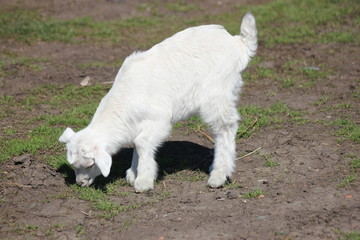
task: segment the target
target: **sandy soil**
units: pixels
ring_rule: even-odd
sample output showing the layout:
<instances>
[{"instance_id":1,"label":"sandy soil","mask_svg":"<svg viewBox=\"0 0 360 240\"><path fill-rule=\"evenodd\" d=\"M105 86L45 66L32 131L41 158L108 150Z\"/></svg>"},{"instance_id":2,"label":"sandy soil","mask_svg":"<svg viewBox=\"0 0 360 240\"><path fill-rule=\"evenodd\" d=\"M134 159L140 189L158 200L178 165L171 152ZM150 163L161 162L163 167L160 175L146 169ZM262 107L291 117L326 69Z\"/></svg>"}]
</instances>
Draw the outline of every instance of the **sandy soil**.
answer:
<instances>
[{"instance_id":1,"label":"sandy soil","mask_svg":"<svg viewBox=\"0 0 360 240\"><path fill-rule=\"evenodd\" d=\"M260 147L259 153L237 160L237 169L232 180L240 186L235 188L229 187L214 189L206 188L206 178L195 181L167 177L165 173L170 174L179 171L166 165L160 165L160 178L153 192L136 194L130 186L124 185L122 190L130 194L126 196L115 195L110 198L115 203L126 206L134 203L140 206L119 214L108 220L100 218L88 202L75 197L68 197L70 185L74 184L74 178L64 178L63 173L70 169L53 169L36 156L26 155L12 158L0 165L2 181L0 188L1 203L0 226L0 238L5 239L235 239L333 239L342 237L341 233L360 229L359 183L355 183L339 188L339 184L349 172L349 160L345 154L352 153L360 156L359 145L347 140L339 142L333 125L319 124L317 120L329 121L345 115L359 124L359 103L350 95L359 85L359 46L351 44L297 44L276 46L269 48L260 45L258 54L273 60L262 63L261 67L278 69L286 62L292 59L305 59L312 63L332 69L332 73L309 89L292 88L284 90L267 79L245 85L239 105L255 104L266 106L281 100L294 110L306 112L307 123L299 125L293 122L284 122L280 128L262 128L251 136L238 142L237 147L239 157ZM42 72L30 72L20 66L15 66L17 73L4 81L0 90L0 94L21 97L30 89L43 84L78 84L86 76L91 76L95 82L112 81L118 69L111 67L81 69L77 64L93 61L112 61L123 58L134 50L124 45L114 49L108 46L38 42L30 45L20 43L8 42L0 47L0 51L13 51L22 56L51 59L42 65ZM94 1L6 1L2 3L5 9L20 6L62 19L69 19L81 16L91 16L98 20L132 17L140 13L136 7L146 1ZM211 161L212 143L202 135L188 129L178 128L159 152L158 158L182 162L181 175L198 168L206 174ZM114 159L124 170L130 164L132 149L128 148L121 151ZM232 7L229 1L207 1L209 13ZM241 196L252 189L262 189L265 195L258 199L246 199ZM351 103L356 109L336 109L329 112L323 109L335 106L341 102ZM100 179L96 187L104 187L107 182L125 177L123 173L111 175L109 180ZM281 166L274 168L264 167L264 156L269 156ZM321 106L313 104L326 96L333 96ZM36 229L15 230L16 226L39 226ZM250 67L249 71L259 66L255 65ZM244 1L237 4L245 4L249 2Z\"/></svg>"}]
</instances>

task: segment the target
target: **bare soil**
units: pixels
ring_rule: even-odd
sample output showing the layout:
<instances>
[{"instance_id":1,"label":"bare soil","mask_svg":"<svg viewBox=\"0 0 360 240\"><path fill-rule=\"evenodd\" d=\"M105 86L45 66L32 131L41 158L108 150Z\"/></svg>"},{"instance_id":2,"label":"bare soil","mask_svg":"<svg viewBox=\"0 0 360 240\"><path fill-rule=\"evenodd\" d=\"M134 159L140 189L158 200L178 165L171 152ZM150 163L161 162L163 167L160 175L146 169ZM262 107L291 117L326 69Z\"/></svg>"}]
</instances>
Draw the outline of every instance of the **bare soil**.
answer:
<instances>
[{"instance_id":1,"label":"bare soil","mask_svg":"<svg viewBox=\"0 0 360 240\"><path fill-rule=\"evenodd\" d=\"M11 159L0 165L1 176L0 197L0 239L206 239L336 239L342 237L341 232L360 231L360 185L356 182L339 188L339 183L350 173L349 158L345 156L350 153L360 156L359 145L348 140L338 141L335 127L317 122L330 121L346 115L355 122L359 123L359 102L351 96L355 88L359 88L359 46L352 44L302 44L280 45L269 48L259 45L258 55L271 59L260 67L278 69L291 59L304 59L308 62L332 69L331 75L309 88L281 88L268 79L259 80L254 84L245 84L239 106L251 104L267 106L280 100L295 110L306 112L307 123L284 122L277 128L267 127L255 132L250 138L241 139L237 145L238 157L262 147L258 152L237 161L237 169L231 181L239 186L214 189L206 188L206 178L196 181L166 177L179 171L183 175L198 168L206 174L212 158L212 143L203 135L185 128L176 129L158 153L158 159L171 159L176 164L181 163L181 169L172 168L170 164L160 164L160 176L153 192L136 194L131 187L126 185L122 187L127 196L110 196L113 202L124 206L135 203L139 206L119 214L108 220L100 218L89 202L70 196L70 186L75 183L73 178L64 176L71 169L53 169L36 156L25 155ZM0 51L12 51L22 56L50 59L42 64L42 72L30 72L22 66L12 66L17 73L5 79L0 89L0 94L20 97L27 94L27 90L46 84L78 84L86 76L91 76L94 82L112 81L117 71L115 67L91 68L80 68L78 64L99 61L112 61L122 59L134 50L129 46L114 47L85 44L72 44L40 42L31 44L8 42L0 47ZM52 14L55 18L66 19L82 16L91 16L102 21L133 16L141 13L135 8L145 1L69 1L61 1L2 1L3 7L9 9L18 6L37 10L43 14ZM114 157L115 165L125 169L130 165L132 149L127 147ZM201 1L209 13L231 8L231 1ZM245 199L241 195L255 189L263 189L264 195L256 199ZM101 178L95 187L104 187L106 182L125 177L123 173L113 173L108 180ZM265 155L281 165L272 168L264 166ZM341 102L351 103L356 109L333 108ZM313 103L330 96L329 100L319 106ZM250 66L249 72L258 66Z\"/></svg>"}]
</instances>

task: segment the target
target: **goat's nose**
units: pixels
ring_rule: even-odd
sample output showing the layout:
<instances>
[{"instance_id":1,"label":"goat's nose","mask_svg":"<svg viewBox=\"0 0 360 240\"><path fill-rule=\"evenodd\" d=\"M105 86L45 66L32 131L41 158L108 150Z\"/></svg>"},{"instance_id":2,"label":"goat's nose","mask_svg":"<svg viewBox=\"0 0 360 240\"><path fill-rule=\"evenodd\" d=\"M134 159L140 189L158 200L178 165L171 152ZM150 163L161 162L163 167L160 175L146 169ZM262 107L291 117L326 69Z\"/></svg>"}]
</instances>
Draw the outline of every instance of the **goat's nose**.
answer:
<instances>
[{"instance_id":1,"label":"goat's nose","mask_svg":"<svg viewBox=\"0 0 360 240\"><path fill-rule=\"evenodd\" d=\"M83 187L88 186L88 185L90 178L85 178L83 179L79 180L78 179L77 184Z\"/></svg>"}]
</instances>

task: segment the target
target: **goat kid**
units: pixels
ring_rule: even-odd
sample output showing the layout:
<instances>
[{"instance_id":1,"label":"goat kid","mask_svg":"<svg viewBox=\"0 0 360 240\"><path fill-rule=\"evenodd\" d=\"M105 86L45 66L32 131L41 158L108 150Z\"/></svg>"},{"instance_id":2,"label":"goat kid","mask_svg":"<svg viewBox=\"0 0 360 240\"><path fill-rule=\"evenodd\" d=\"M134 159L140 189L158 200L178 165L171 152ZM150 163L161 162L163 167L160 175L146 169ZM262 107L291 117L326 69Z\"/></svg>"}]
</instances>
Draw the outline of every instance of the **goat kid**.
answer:
<instances>
[{"instance_id":1,"label":"goat kid","mask_svg":"<svg viewBox=\"0 0 360 240\"><path fill-rule=\"evenodd\" d=\"M251 57L255 55L257 47L257 33L255 19L252 14L248 13L243 18L240 29L240 35L232 36L220 25L208 25L189 28L174 35L144 52L136 52L126 58L116 77L114 84L108 93L101 101L90 124L82 130L76 133L68 127L59 139L67 148L67 161L74 167L77 185L86 186L91 185L96 177L102 174L105 178L109 175L112 162L112 157L119 149L128 144L134 144L134 148L131 166L126 173L126 180L139 192L153 189L154 181L157 176L157 165L154 159L155 151L165 140L170 133L173 124L197 113L211 129L215 140L215 151L214 160L210 168L209 186L216 188L224 184L234 171L235 163L235 138L238 126L237 122L240 118L236 108L237 99L242 85L241 73L246 67Z\"/></svg>"}]
</instances>

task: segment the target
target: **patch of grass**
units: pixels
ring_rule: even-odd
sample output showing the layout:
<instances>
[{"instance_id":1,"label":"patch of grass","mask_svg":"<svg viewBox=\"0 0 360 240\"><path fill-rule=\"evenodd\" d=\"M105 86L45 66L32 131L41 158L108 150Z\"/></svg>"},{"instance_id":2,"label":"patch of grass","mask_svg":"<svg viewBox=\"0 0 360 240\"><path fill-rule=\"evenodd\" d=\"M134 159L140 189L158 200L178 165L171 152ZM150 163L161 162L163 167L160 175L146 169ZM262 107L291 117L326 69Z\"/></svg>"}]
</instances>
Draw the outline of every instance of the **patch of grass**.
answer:
<instances>
[{"instance_id":1,"label":"patch of grass","mask_svg":"<svg viewBox=\"0 0 360 240\"><path fill-rule=\"evenodd\" d=\"M352 141L359 144L360 142L360 125L356 123L351 120L347 119L343 118L345 119L341 119L335 120L333 124L340 127L341 129L336 132L337 135L347 138Z\"/></svg>"},{"instance_id":2,"label":"patch of grass","mask_svg":"<svg viewBox=\"0 0 360 240\"><path fill-rule=\"evenodd\" d=\"M90 187L82 187L75 185L70 186L76 194L78 198L88 201L91 205L93 210L100 212L98 216L102 218L109 219L123 212L133 209L139 208L142 206L135 203L128 205L120 205L111 201L108 195L104 191Z\"/></svg>"},{"instance_id":3,"label":"patch of grass","mask_svg":"<svg viewBox=\"0 0 360 240\"><path fill-rule=\"evenodd\" d=\"M354 159L358 156L354 153L347 153L343 156L346 158L349 158Z\"/></svg>"},{"instance_id":4,"label":"patch of grass","mask_svg":"<svg viewBox=\"0 0 360 240\"><path fill-rule=\"evenodd\" d=\"M292 60L285 63L281 68L281 73L280 77L276 77L278 78L283 88L287 88L291 87L295 85L299 88L303 88L307 89L313 87L318 80L325 79L332 73L323 66L319 67L313 67L308 63L304 59L303 61L297 60Z\"/></svg>"},{"instance_id":5,"label":"patch of grass","mask_svg":"<svg viewBox=\"0 0 360 240\"><path fill-rule=\"evenodd\" d=\"M124 178L119 178L121 179L117 179L117 180L107 184L106 187L106 191L105 189L106 194L111 195L124 196L122 197L129 195L129 192L125 192L123 191L119 193L118 191L120 187L121 190L121 187L128 186L128 184Z\"/></svg>"},{"instance_id":6,"label":"patch of grass","mask_svg":"<svg viewBox=\"0 0 360 240\"><path fill-rule=\"evenodd\" d=\"M120 232L123 231L127 230L130 226L131 224L135 222L135 220L133 219L126 219L128 220L124 220L122 223L122 225L120 231Z\"/></svg>"},{"instance_id":7,"label":"patch of grass","mask_svg":"<svg viewBox=\"0 0 360 240\"><path fill-rule=\"evenodd\" d=\"M54 234L54 232L57 232L62 231L62 230L65 226L62 224L54 224L50 226L47 230L43 230L43 232L45 236L49 236Z\"/></svg>"},{"instance_id":8,"label":"patch of grass","mask_svg":"<svg viewBox=\"0 0 360 240\"><path fill-rule=\"evenodd\" d=\"M342 188L346 187L351 184L353 185L359 183L359 175L358 175L360 167L360 158L356 158L358 157L354 154L348 154L344 155L345 158L349 158L353 159L349 162L349 165L350 169L348 174L344 177L343 178L341 182L339 183L337 187ZM345 170L345 167L344 168Z\"/></svg>"},{"instance_id":9,"label":"patch of grass","mask_svg":"<svg viewBox=\"0 0 360 240\"><path fill-rule=\"evenodd\" d=\"M13 11L1 13L0 18L0 38L7 39L15 39L27 42L31 41L33 39L39 39L43 41L64 41L68 42L75 38L79 34L75 26L74 28L75 22L74 21L72 25L71 22L62 22L58 20L47 18L41 17L38 13L19 9Z\"/></svg>"},{"instance_id":10,"label":"patch of grass","mask_svg":"<svg viewBox=\"0 0 360 240\"><path fill-rule=\"evenodd\" d=\"M349 32L345 32L340 30L336 30L336 31L325 33L321 36L321 40L319 41L326 43L331 42L344 43L348 43L358 41L356 34Z\"/></svg>"},{"instance_id":11,"label":"patch of grass","mask_svg":"<svg viewBox=\"0 0 360 240\"><path fill-rule=\"evenodd\" d=\"M316 101L312 104L315 106L321 106L325 104L331 100L332 99L328 96L324 96L326 97L323 97L319 100Z\"/></svg>"},{"instance_id":12,"label":"patch of grass","mask_svg":"<svg viewBox=\"0 0 360 240\"><path fill-rule=\"evenodd\" d=\"M166 177L183 181L191 181L189 182L204 181L207 177L207 176L204 172L200 171L196 171L184 170L183 171L179 171L175 173L171 174L168 174Z\"/></svg>"},{"instance_id":13,"label":"patch of grass","mask_svg":"<svg viewBox=\"0 0 360 240\"><path fill-rule=\"evenodd\" d=\"M52 155L47 158L47 164L50 166L54 167L55 169L59 169L61 167L65 165L68 165L70 169L71 167L71 165L67 162L65 153L60 155ZM64 146L64 150L65 152L65 148Z\"/></svg>"},{"instance_id":14,"label":"patch of grass","mask_svg":"<svg viewBox=\"0 0 360 240\"><path fill-rule=\"evenodd\" d=\"M231 181L233 182L227 182L223 187L227 189L236 189L243 188L243 186L239 183L235 181Z\"/></svg>"},{"instance_id":15,"label":"patch of grass","mask_svg":"<svg viewBox=\"0 0 360 240\"><path fill-rule=\"evenodd\" d=\"M275 72L274 70L270 68L265 68L259 67L255 70L257 70L258 77L261 79L273 79L275 76Z\"/></svg>"},{"instance_id":16,"label":"patch of grass","mask_svg":"<svg viewBox=\"0 0 360 240\"><path fill-rule=\"evenodd\" d=\"M206 128L206 124L202 121L200 117L196 116L189 118L188 120L182 121L179 122L174 125L174 129L175 128L187 127L193 130L198 130Z\"/></svg>"},{"instance_id":17,"label":"patch of grass","mask_svg":"<svg viewBox=\"0 0 360 240\"><path fill-rule=\"evenodd\" d=\"M10 226L14 226L14 227L11 231L15 233L20 235L24 235L28 233L30 233L32 235L36 235L41 232L39 226L35 225L29 225L27 224L23 226L21 226L18 224L16 224L12 223L8 225Z\"/></svg>"},{"instance_id":18,"label":"patch of grass","mask_svg":"<svg viewBox=\"0 0 360 240\"><path fill-rule=\"evenodd\" d=\"M360 232L356 231L350 231L352 232L348 232L344 233L344 240L360 240Z\"/></svg>"},{"instance_id":19,"label":"patch of grass","mask_svg":"<svg viewBox=\"0 0 360 240\"><path fill-rule=\"evenodd\" d=\"M102 191L91 187L82 187L75 185L71 185L72 189L74 190L78 197L78 198L91 202L96 202L105 201L107 198L106 194Z\"/></svg>"},{"instance_id":20,"label":"patch of grass","mask_svg":"<svg viewBox=\"0 0 360 240\"><path fill-rule=\"evenodd\" d=\"M259 197L261 195L265 193L262 190L258 189L255 190L251 191L246 193L242 195L243 198L250 199L255 199Z\"/></svg>"},{"instance_id":21,"label":"patch of grass","mask_svg":"<svg viewBox=\"0 0 360 240\"><path fill-rule=\"evenodd\" d=\"M136 17L123 20L113 21L96 21L89 17L83 17L65 21L63 21L47 16L43 16L34 11L16 9L9 12L4 12L0 14L0 38L5 39L15 39L19 41L31 42L36 40L47 41L58 41L70 43L76 43L84 41L97 42L119 42L123 39L119 30L129 30L130 28L145 27L157 24L160 21L156 18Z\"/></svg>"},{"instance_id":22,"label":"patch of grass","mask_svg":"<svg viewBox=\"0 0 360 240\"><path fill-rule=\"evenodd\" d=\"M293 86L294 86L294 85L296 81L296 79L295 78L288 77L280 79L280 81L282 85L283 88L289 88Z\"/></svg>"},{"instance_id":23,"label":"patch of grass","mask_svg":"<svg viewBox=\"0 0 360 240\"><path fill-rule=\"evenodd\" d=\"M42 58L37 58L18 56L18 55L12 52L6 52L1 54L0 55L0 78L8 77L13 75L17 73L20 69L25 69L28 71L36 72L40 72L42 69L42 63L46 63L50 60Z\"/></svg>"},{"instance_id":24,"label":"patch of grass","mask_svg":"<svg viewBox=\"0 0 360 240\"><path fill-rule=\"evenodd\" d=\"M85 234L86 232L85 226L84 226L80 224L75 227L75 231L78 236L81 236Z\"/></svg>"},{"instance_id":25,"label":"patch of grass","mask_svg":"<svg viewBox=\"0 0 360 240\"><path fill-rule=\"evenodd\" d=\"M9 66L21 67L25 67L26 69L38 72L42 70L42 67L38 64L41 63L46 63L50 60L42 58L22 57L11 54L7 54L2 56L1 55L1 59L0 70L5 71L6 68L9 68ZM6 74L9 75L11 74Z\"/></svg>"},{"instance_id":26,"label":"patch of grass","mask_svg":"<svg viewBox=\"0 0 360 240\"><path fill-rule=\"evenodd\" d=\"M153 6L149 3L143 3L138 6L137 7L138 10L143 11L144 11L151 8Z\"/></svg>"},{"instance_id":27,"label":"patch of grass","mask_svg":"<svg viewBox=\"0 0 360 240\"><path fill-rule=\"evenodd\" d=\"M328 71L324 71L320 69L318 70L313 69L308 67L302 67L300 70L305 77L307 79L314 80L322 78L326 78L329 74L329 72Z\"/></svg>"},{"instance_id":28,"label":"patch of grass","mask_svg":"<svg viewBox=\"0 0 360 240\"><path fill-rule=\"evenodd\" d=\"M343 188L347 186L351 183L357 180L357 175L355 174L351 174L347 176L338 184L339 189L340 188Z\"/></svg>"},{"instance_id":29,"label":"patch of grass","mask_svg":"<svg viewBox=\"0 0 360 240\"><path fill-rule=\"evenodd\" d=\"M343 102L345 103L338 104L336 107L336 108L343 109L351 109L354 107L349 103Z\"/></svg>"},{"instance_id":30,"label":"patch of grass","mask_svg":"<svg viewBox=\"0 0 360 240\"><path fill-rule=\"evenodd\" d=\"M309 89L313 87L314 87L315 83L313 80L307 80L309 81L305 81L299 84L298 87L300 88Z\"/></svg>"},{"instance_id":31,"label":"patch of grass","mask_svg":"<svg viewBox=\"0 0 360 240\"><path fill-rule=\"evenodd\" d=\"M1 155L0 156L0 162L4 161L12 157L20 155L27 153L35 154L41 149L54 149L58 144L58 138L62 130L58 128L52 128L44 126L40 126L35 128L32 132L28 133L22 138L10 138L8 139L0 137L6 141L0 142Z\"/></svg>"},{"instance_id":32,"label":"patch of grass","mask_svg":"<svg viewBox=\"0 0 360 240\"><path fill-rule=\"evenodd\" d=\"M360 99L360 91L354 91L352 94L353 98L358 99Z\"/></svg>"},{"instance_id":33,"label":"patch of grass","mask_svg":"<svg viewBox=\"0 0 360 240\"><path fill-rule=\"evenodd\" d=\"M64 225L62 224L54 224L50 227L57 229L60 229L64 227Z\"/></svg>"},{"instance_id":34,"label":"patch of grass","mask_svg":"<svg viewBox=\"0 0 360 240\"><path fill-rule=\"evenodd\" d=\"M49 104L57 106L67 106L66 102L67 103L71 103L72 106L80 106L84 104L90 104L88 105L99 103L102 97L107 93L108 90L109 89L101 85L96 85L85 87L76 86L72 85L68 85L63 89L60 90L54 86L42 87L35 89L35 94L40 95L45 94L50 97L50 101L48 101ZM91 103L88 99L92 99ZM49 95L53 93L53 96Z\"/></svg>"},{"instance_id":35,"label":"patch of grass","mask_svg":"<svg viewBox=\"0 0 360 240\"><path fill-rule=\"evenodd\" d=\"M246 11L251 10L256 17L259 30L259 37L264 40L267 44L272 44L279 43L286 44L300 42L350 42L359 41L356 31L351 30L351 26L356 28L356 18L349 19L359 11L359 5L350 0L346 1L306 0L293 0L289 1L285 0L278 0L261 5L249 7L249 9L240 8ZM272 28L266 27L270 21L276 27ZM350 26L344 29L343 25L345 23Z\"/></svg>"},{"instance_id":36,"label":"patch of grass","mask_svg":"<svg viewBox=\"0 0 360 240\"><path fill-rule=\"evenodd\" d=\"M66 110L60 115L49 115L43 116L42 115L41 120L45 121L49 126L75 126L80 128L84 127L89 124L92 117L95 112L97 107L99 103L93 103L89 104L85 104L81 106L77 106L68 110Z\"/></svg>"},{"instance_id":37,"label":"patch of grass","mask_svg":"<svg viewBox=\"0 0 360 240\"><path fill-rule=\"evenodd\" d=\"M11 97L2 97L0 100L0 105L7 113L8 104L13 102L23 111L25 110L29 112L20 123L23 125L35 125L25 132L19 137L15 138L11 136L0 136L0 162L4 161L12 157L27 153L36 154L44 150L51 152L55 149L63 148L57 140L66 126L71 126L76 129L85 127L91 119L96 109L101 98L106 92L105 88L101 86L90 86L86 88L82 88L75 86L69 86L62 89L50 86L38 88L29 93L28 97L20 102ZM57 109L63 109L62 113L58 115L51 114L47 114L34 117L28 117L32 111L32 107L41 104L46 104ZM49 159L49 163L53 166L60 166L64 163L64 159L53 155ZM31 108L24 109L28 104ZM89 97L93 100L89 103ZM21 130L16 132L21 134Z\"/></svg>"},{"instance_id":38,"label":"patch of grass","mask_svg":"<svg viewBox=\"0 0 360 240\"><path fill-rule=\"evenodd\" d=\"M264 61L264 58L261 56L257 55L253 57L249 63L248 66L255 66L253 65L257 66L260 62Z\"/></svg>"},{"instance_id":39,"label":"patch of grass","mask_svg":"<svg viewBox=\"0 0 360 240\"><path fill-rule=\"evenodd\" d=\"M274 161L271 160L271 156L267 155L264 156L265 159L264 166L267 167L273 168L281 165L279 164L281 163Z\"/></svg>"},{"instance_id":40,"label":"patch of grass","mask_svg":"<svg viewBox=\"0 0 360 240\"><path fill-rule=\"evenodd\" d=\"M130 42L141 48L147 48L165 37L163 33L168 32L167 36L189 26L202 24L217 23L224 25L233 34L239 34L240 17L250 10L256 17L259 34L259 39L267 44L285 43L320 42L338 42L343 43L360 41L360 37L356 31L358 22L356 15L359 11L359 5L350 0L339 1L313 0L276 0L265 4L239 7L233 11L207 15L198 15L190 16L184 21L183 16L174 14L170 16L156 13L160 5L156 3L148 4L142 4L137 8L143 11L147 9L151 10L152 16L148 17L140 16L113 21L96 21L92 18L86 17L63 21L47 16L43 16L34 11L18 9L0 13L0 38L5 39L11 38L20 41L31 42L35 40L48 41L59 41L73 43L82 41L107 43L125 41ZM179 0L174 2L165 4L166 8L177 13L183 13L202 10L198 5ZM269 22L271 22L274 27L269 27Z\"/></svg>"},{"instance_id":41,"label":"patch of grass","mask_svg":"<svg viewBox=\"0 0 360 240\"><path fill-rule=\"evenodd\" d=\"M165 5L167 9L178 12L188 12L198 10L200 10L200 8L194 4L190 3L188 3L185 1L179 0L175 2L170 2Z\"/></svg>"},{"instance_id":42,"label":"patch of grass","mask_svg":"<svg viewBox=\"0 0 360 240\"><path fill-rule=\"evenodd\" d=\"M30 231L38 230L40 228L38 226L34 225L25 225L24 229Z\"/></svg>"},{"instance_id":43,"label":"patch of grass","mask_svg":"<svg viewBox=\"0 0 360 240\"><path fill-rule=\"evenodd\" d=\"M73 185L72 188L76 193L78 198L85 200L91 203L92 208L95 210L102 211L101 215L106 218L110 218L116 215L121 212L125 211L126 209L124 206L120 206L110 201L105 193L100 190L90 187L80 187L76 185Z\"/></svg>"},{"instance_id":44,"label":"patch of grass","mask_svg":"<svg viewBox=\"0 0 360 240\"><path fill-rule=\"evenodd\" d=\"M252 71L246 71L242 73L242 77L246 83L253 83L259 81L263 81L261 80L268 79L273 80L277 78L278 75L275 70L271 68L257 67Z\"/></svg>"},{"instance_id":45,"label":"patch of grass","mask_svg":"<svg viewBox=\"0 0 360 240\"><path fill-rule=\"evenodd\" d=\"M254 131L262 127L265 127L270 125L275 126L279 125L285 121L299 121L303 114L300 112L291 110L287 105L281 102L277 102L268 107L262 107L254 105L249 105L239 108L240 116L242 117L242 121L238 130L237 139L242 138L250 137Z\"/></svg>"},{"instance_id":46,"label":"patch of grass","mask_svg":"<svg viewBox=\"0 0 360 240\"><path fill-rule=\"evenodd\" d=\"M80 65L78 65L82 68L100 68L109 67L118 68L122 65L123 61L124 60L120 60L118 61L108 62L96 61L92 62L84 63Z\"/></svg>"},{"instance_id":47,"label":"patch of grass","mask_svg":"<svg viewBox=\"0 0 360 240\"><path fill-rule=\"evenodd\" d=\"M16 130L10 127L9 128L5 128L4 130L4 134L9 135L15 135L16 134Z\"/></svg>"},{"instance_id":48,"label":"patch of grass","mask_svg":"<svg viewBox=\"0 0 360 240\"><path fill-rule=\"evenodd\" d=\"M360 158L359 158L352 160L350 164L350 167L354 169L359 169L360 167Z\"/></svg>"},{"instance_id":49,"label":"patch of grass","mask_svg":"<svg viewBox=\"0 0 360 240\"><path fill-rule=\"evenodd\" d=\"M136 27L134 28L145 27L154 26L159 24L160 23L160 19L157 17L150 17L136 16L138 17L134 17L122 20L123 21L114 22L116 26L123 28Z\"/></svg>"},{"instance_id":50,"label":"patch of grass","mask_svg":"<svg viewBox=\"0 0 360 240\"><path fill-rule=\"evenodd\" d=\"M162 201L166 199L171 197L172 196L173 196L171 191L165 191L161 192L162 193L156 195L155 197L155 201L154 202Z\"/></svg>"}]
</instances>

